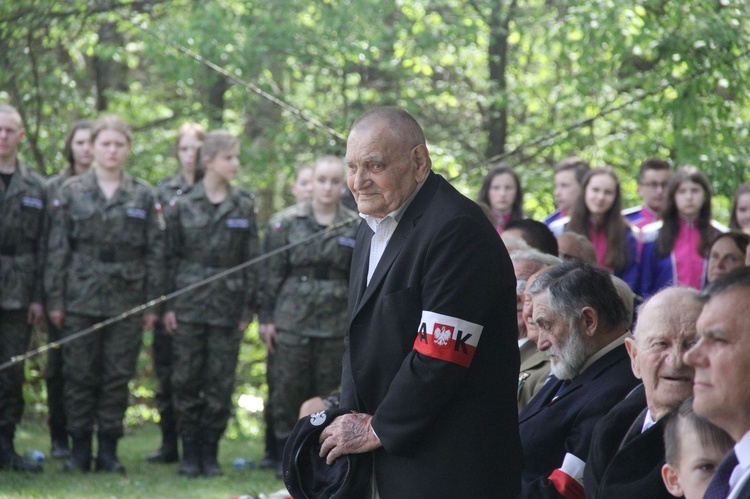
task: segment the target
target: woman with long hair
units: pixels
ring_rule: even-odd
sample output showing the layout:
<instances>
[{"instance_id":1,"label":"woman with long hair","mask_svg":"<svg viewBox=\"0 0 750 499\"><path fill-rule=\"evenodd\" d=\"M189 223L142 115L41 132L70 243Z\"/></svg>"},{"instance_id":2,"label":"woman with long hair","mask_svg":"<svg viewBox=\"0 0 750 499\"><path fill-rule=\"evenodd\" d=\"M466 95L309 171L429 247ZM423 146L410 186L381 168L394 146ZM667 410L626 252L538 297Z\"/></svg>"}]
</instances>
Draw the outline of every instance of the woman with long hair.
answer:
<instances>
[{"instance_id":1,"label":"woman with long hair","mask_svg":"<svg viewBox=\"0 0 750 499\"><path fill-rule=\"evenodd\" d=\"M173 345L172 336L165 330L162 320L155 325L152 347L154 369L158 383L155 398L160 417L159 424L162 436L161 446L146 457L147 462L162 463L176 462L179 458L176 424L172 399L171 377L173 369ZM206 134L204 128L196 123L185 123L179 127L175 143L175 156L180 169L177 173L159 182L156 188L156 194L166 218L170 208L177 198L190 192L194 185L203 178L204 172L198 161L197 154Z\"/></svg>"},{"instance_id":2,"label":"woman with long hair","mask_svg":"<svg viewBox=\"0 0 750 499\"><path fill-rule=\"evenodd\" d=\"M70 457L68 437L66 426L64 403L63 356L61 349L51 349L48 353L48 361L45 379L47 389L48 423L50 429L51 447L50 455L54 458L66 458ZM64 143L63 154L67 162L68 166L47 180L47 195L49 200L55 199L59 188L65 181L74 176L84 174L89 170L94 159L92 151L91 136L92 122L87 120L81 120L74 123L69 130ZM61 332L53 323L48 322L48 337L51 342L60 339ZM48 208L52 210L53 206L48 204ZM48 216L52 215L51 211Z\"/></svg>"},{"instance_id":3,"label":"woman with long hair","mask_svg":"<svg viewBox=\"0 0 750 499\"><path fill-rule=\"evenodd\" d=\"M673 175L669 183L666 203L663 212L662 220L646 226L642 229L642 247L640 270L641 280L639 290L643 297L647 298L665 287L673 285L682 285L700 289L705 282L710 243L714 240L719 233L726 230L711 219L711 190L707 177L694 166L686 166Z\"/></svg>"},{"instance_id":4,"label":"woman with long hair","mask_svg":"<svg viewBox=\"0 0 750 499\"><path fill-rule=\"evenodd\" d=\"M497 231L500 235L504 228L509 222L523 219L522 207L523 197L523 190L518 175L511 167L501 162L493 166L486 175L481 186L478 197L479 202L489 207L494 218Z\"/></svg>"},{"instance_id":5,"label":"woman with long hair","mask_svg":"<svg viewBox=\"0 0 750 499\"><path fill-rule=\"evenodd\" d=\"M622 216L622 196L618 177L611 168L600 166L589 171L583 178L581 192L573 207L565 229L582 235L588 238L596 250L598 266L606 269L624 281L635 291L638 281L637 248L638 230Z\"/></svg>"}]
</instances>

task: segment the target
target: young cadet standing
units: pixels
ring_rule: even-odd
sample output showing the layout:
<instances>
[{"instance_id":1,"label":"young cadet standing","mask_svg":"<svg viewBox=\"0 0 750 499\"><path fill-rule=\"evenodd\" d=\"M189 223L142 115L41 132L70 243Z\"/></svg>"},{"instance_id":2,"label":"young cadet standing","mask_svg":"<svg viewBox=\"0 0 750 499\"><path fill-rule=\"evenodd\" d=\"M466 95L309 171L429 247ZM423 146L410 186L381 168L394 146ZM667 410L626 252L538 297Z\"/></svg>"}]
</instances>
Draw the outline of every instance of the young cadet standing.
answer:
<instances>
[{"instance_id":1,"label":"young cadet standing","mask_svg":"<svg viewBox=\"0 0 750 499\"><path fill-rule=\"evenodd\" d=\"M49 349L46 376L48 416L48 424L50 429L51 445L51 457L60 459L68 458L70 454L64 404L63 358L61 349ZM57 192L62 184L71 177L86 173L90 168L93 161L93 155L91 141L91 134L92 122L85 120L74 122L66 137L63 153L68 163L68 167L47 180L47 192L48 200L55 199ZM51 321L48 325L48 333L50 341L60 340L61 332ZM48 203L48 211L52 205Z\"/></svg>"},{"instance_id":2,"label":"young cadet standing","mask_svg":"<svg viewBox=\"0 0 750 499\"><path fill-rule=\"evenodd\" d=\"M268 260L263 311L258 317L265 331L264 339L270 352L275 352L272 375L275 385L272 395L273 424L279 455L297 420L301 403L313 396L339 389L347 319L347 300L350 266L357 225L351 224L331 231L330 226L358 217L340 203L344 181L344 166L342 160L331 155L317 159L313 169L313 193L310 201L297 204L273 216L265 233L264 250L269 251L302 241L318 232L326 230L326 234L273 256ZM278 463L277 476L282 471Z\"/></svg>"},{"instance_id":3,"label":"young cadet standing","mask_svg":"<svg viewBox=\"0 0 750 499\"><path fill-rule=\"evenodd\" d=\"M226 427L230 414L236 367L241 339L253 317L257 284L255 266L248 267L177 297L167 305L164 323L166 330L174 335L174 348L172 384L178 431L182 439L184 453L179 473L188 476L215 476L224 474L217 461L218 443ZM229 184L240 168L238 140L226 131L215 131L207 134L199 152L199 162L205 171L205 176L189 193L174 199L169 210L167 228L167 288L169 292L186 287L258 256L259 248L253 196Z\"/></svg>"},{"instance_id":4,"label":"young cadet standing","mask_svg":"<svg viewBox=\"0 0 750 499\"><path fill-rule=\"evenodd\" d=\"M67 337L155 298L162 294L164 222L151 187L123 172L132 141L132 132L126 123L114 116L106 116L96 120L91 134L94 156L93 167L89 172L66 181L53 201L45 281L50 320ZM88 471L90 467L92 431L98 429L97 471L125 472L116 455L117 442L123 435L123 419L128 403L128 383L134 374L143 331L153 327L157 319L156 312L148 311L141 317L132 316L63 345L65 405L68 429L73 441L73 450L66 466L67 471Z\"/></svg>"},{"instance_id":5,"label":"young cadet standing","mask_svg":"<svg viewBox=\"0 0 750 499\"><path fill-rule=\"evenodd\" d=\"M179 459L176 424L172 399L171 377L173 369L173 354L172 335L167 332L160 320L154 328L153 351L154 368L158 382L156 393L156 401L160 416L160 427L162 435L162 442L160 447L146 457L147 462L166 463L175 462ZM180 168L180 172L160 182L156 189L157 197L166 217L172 200L189 192L192 188L203 176L203 171L197 166L197 152L205 136L203 127L195 123L185 123L179 128L176 143L176 155Z\"/></svg>"},{"instance_id":6,"label":"young cadet standing","mask_svg":"<svg viewBox=\"0 0 750 499\"><path fill-rule=\"evenodd\" d=\"M46 192L43 178L33 172L17 157L18 147L25 134L19 113L10 105L0 103L0 364L15 356L24 354L29 344L32 324L37 324L45 317L42 304L41 273L43 261L42 234L45 221ZM22 459L14 449L15 426L20 422L24 407L22 388L24 380L24 363L18 363L0 372L0 469L38 472L42 470L39 464Z\"/></svg>"}]
</instances>

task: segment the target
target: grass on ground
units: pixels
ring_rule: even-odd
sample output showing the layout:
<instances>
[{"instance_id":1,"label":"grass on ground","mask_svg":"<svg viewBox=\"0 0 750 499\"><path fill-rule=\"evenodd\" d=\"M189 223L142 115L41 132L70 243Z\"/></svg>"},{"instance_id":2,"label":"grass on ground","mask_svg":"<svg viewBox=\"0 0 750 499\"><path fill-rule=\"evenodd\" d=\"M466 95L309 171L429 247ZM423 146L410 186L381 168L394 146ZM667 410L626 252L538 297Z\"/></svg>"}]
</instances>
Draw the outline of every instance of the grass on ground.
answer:
<instances>
[{"instance_id":1,"label":"grass on ground","mask_svg":"<svg viewBox=\"0 0 750 499\"><path fill-rule=\"evenodd\" d=\"M189 479L178 475L178 464L149 464L143 458L157 448L160 442L160 432L155 424L145 424L129 430L118 446L118 456L128 472L124 475L104 473L73 474L62 471L64 460L47 459L43 464L45 471L41 474L27 474L0 470L0 497L41 498L206 498L229 499L236 496L247 495L256 497L262 494L268 495L283 488L283 482L275 479L273 470L233 469L232 462L236 457L251 458L258 464L263 454L263 442L259 439L238 438L232 440L225 438L220 442L219 461L227 475L222 477ZM22 455L31 450L39 450L49 456L49 434L46 426L38 423L24 423L17 431L15 442L17 451Z\"/></svg>"}]
</instances>

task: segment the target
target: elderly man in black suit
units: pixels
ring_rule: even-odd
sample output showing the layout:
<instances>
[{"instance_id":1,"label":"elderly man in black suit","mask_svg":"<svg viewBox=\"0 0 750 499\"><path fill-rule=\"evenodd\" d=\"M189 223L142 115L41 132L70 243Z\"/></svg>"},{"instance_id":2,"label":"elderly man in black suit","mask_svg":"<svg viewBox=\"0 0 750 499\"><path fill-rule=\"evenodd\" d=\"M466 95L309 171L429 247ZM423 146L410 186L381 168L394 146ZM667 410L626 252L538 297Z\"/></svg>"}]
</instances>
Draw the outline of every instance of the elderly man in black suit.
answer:
<instances>
[{"instance_id":1,"label":"elderly man in black suit","mask_svg":"<svg viewBox=\"0 0 750 499\"><path fill-rule=\"evenodd\" d=\"M612 407L623 399L637 384L637 379L633 376L624 342L630 335L628 329L631 318L608 273L604 270L579 261L569 261L554 267L539 276L529 290L533 297L533 319L539 330L538 348L547 353L551 360L552 377L519 415L523 453L522 494L524 498L580 497L584 494L582 480L594 426Z\"/></svg>"},{"instance_id":2,"label":"elderly man in black suit","mask_svg":"<svg viewBox=\"0 0 750 499\"><path fill-rule=\"evenodd\" d=\"M407 112L394 108L378 108L362 116L353 124L347 144L348 183L364 221L358 229L352 263L349 298L349 322L343 366L341 406L357 412L338 417L321 434L321 455L331 462L341 455L373 451L375 493L386 498L515 497L519 491L521 454L515 401L519 361L517 339L515 278L507 250L480 208L431 170L431 162L421 127Z\"/></svg>"},{"instance_id":3,"label":"elderly man in black suit","mask_svg":"<svg viewBox=\"0 0 750 499\"><path fill-rule=\"evenodd\" d=\"M747 379L750 372L750 268L745 267L734 271L712 282L698 296L705 303L696 325L699 340L685 355L685 361L695 369L693 408L696 414L704 417L727 432L736 442L734 448L724 457L704 495L705 499L750 499L750 384Z\"/></svg>"},{"instance_id":4,"label":"elderly man in black suit","mask_svg":"<svg viewBox=\"0 0 750 499\"><path fill-rule=\"evenodd\" d=\"M639 318L633 339L626 339L626 347L630 356L633 372L642 382L627 398L612 409L595 427L584 475L586 498L640 497L654 499L672 497L664 485L661 475L665 452L663 439L665 416L678 408L680 404L692 394L693 369L683 362L683 355L695 341L695 324L702 306L696 299L697 290L685 287L670 287L653 296L639 308Z\"/></svg>"}]
</instances>

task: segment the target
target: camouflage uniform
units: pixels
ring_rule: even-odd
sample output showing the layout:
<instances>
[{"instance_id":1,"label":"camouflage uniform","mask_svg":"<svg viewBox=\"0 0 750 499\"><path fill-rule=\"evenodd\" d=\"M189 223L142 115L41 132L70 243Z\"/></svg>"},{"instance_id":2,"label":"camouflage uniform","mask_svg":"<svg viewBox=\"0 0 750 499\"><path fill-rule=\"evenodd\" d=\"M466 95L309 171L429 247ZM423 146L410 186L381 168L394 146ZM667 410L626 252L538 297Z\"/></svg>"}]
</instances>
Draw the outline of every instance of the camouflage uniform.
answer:
<instances>
[{"instance_id":1,"label":"camouflage uniform","mask_svg":"<svg viewBox=\"0 0 750 499\"><path fill-rule=\"evenodd\" d=\"M52 311L64 310L63 338L105 319L116 315L162 295L164 221L150 186L123 173L120 186L108 201L98 186L94 170L64 182L53 202L45 280L48 308ZM122 436L122 421L128 402L128 383L134 374L142 337L141 316L133 316L63 346L66 414L69 432L74 435L90 433L96 423L100 433L115 438Z\"/></svg>"},{"instance_id":2,"label":"camouflage uniform","mask_svg":"<svg viewBox=\"0 0 750 499\"><path fill-rule=\"evenodd\" d=\"M214 440L225 431L230 413L236 365L243 331L238 330L239 321L251 321L254 313L257 281L255 266L248 267L174 298L165 308L175 312L178 324L174 337L174 361L172 378L173 398L179 432L184 435L201 431L212 434ZM167 291L171 292L185 287L254 258L259 254L259 247L253 196L231 186L227 198L217 206L212 204L206 196L203 183L199 181L190 192L172 200L167 223Z\"/></svg>"},{"instance_id":3,"label":"camouflage uniform","mask_svg":"<svg viewBox=\"0 0 750 499\"><path fill-rule=\"evenodd\" d=\"M309 397L328 393L339 388L347 317L348 276L357 224L350 224L269 258L266 267L267 274L261 321L273 323L278 334L272 375L275 385L271 400L275 435L279 439L287 438L296 422L300 406ZM316 222L310 201L290 207L273 217L266 230L264 248L268 251L302 240L326 228ZM353 211L340 206L333 225L348 219L360 220Z\"/></svg>"},{"instance_id":4,"label":"camouflage uniform","mask_svg":"<svg viewBox=\"0 0 750 499\"><path fill-rule=\"evenodd\" d=\"M163 436L163 451L168 452L164 447L170 447L176 436L176 423L172 398L172 391L171 378L173 370L173 336L167 333L161 320L156 325L154 329L153 346L153 358L154 368L158 383L155 397L160 417L160 425ZM169 204L176 198L190 191L193 186L189 184L182 173L178 173L159 182L156 188L157 199L164 210L164 216L168 217ZM159 451L149 456L149 460L158 460Z\"/></svg>"},{"instance_id":5,"label":"camouflage uniform","mask_svg":"<svg viewBox=\"0 0 750 499\"><path fill-rule=\"evenodd\" d=\"M67 435L64 405L64 386L62 349L58 348L49 350L47 356L47 366L45 377L47 392L48 422L53 443L63 444L67 449ZM54 200L60 187L67 179L75 176L73 168L69 167L47 180L47 200ZM62 332L49 319L47 325L49 342L54 342L61 338ZM45 244L48 239L49 223L47 225L44 238ZM52 204L48 203L49 210ZM50 311L47 306L46 311ZM49 217L52 214L48 212Z\"/></svg>"},{"instance_id":6,"label":"camouflage uniform","mask_svg":"<svg viewBox=\"0 0 750 499\"><path fill-rule=\"evenodd\" d=\"M8 187L0 180L0 363L8 361L11 357L25 353L29 344L31 328L26 320L30 303L42 303L41 275L44 257L42 238L46 215L46 192L43 178L30 170L25 163L18 161L16 170L13 174ZM0 372L0 433L12 438L16 425L20 422L24 407L22 388L24 377L24 363L19 363Z\"/></svg>"}]
</instances>

